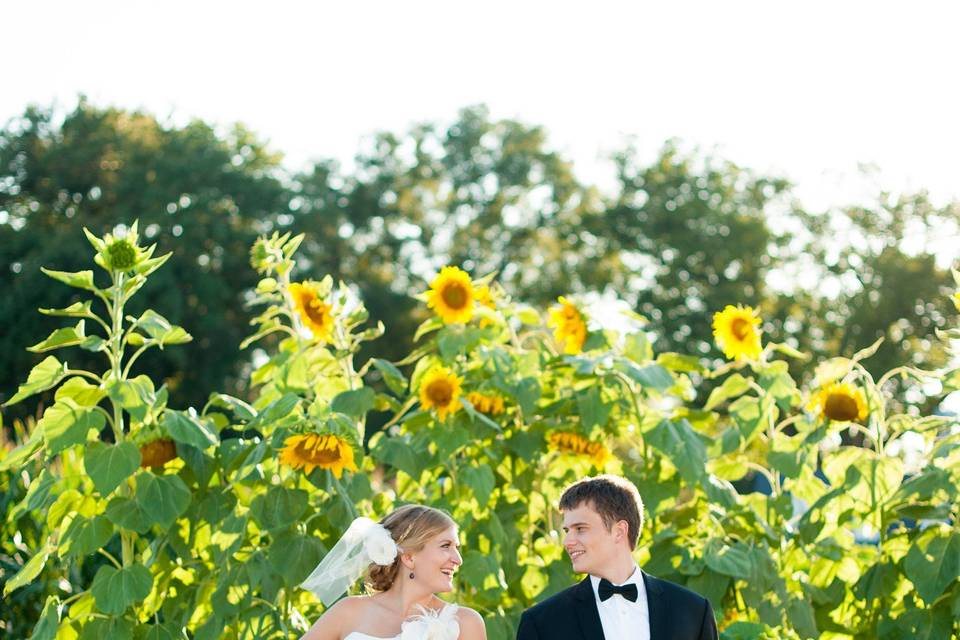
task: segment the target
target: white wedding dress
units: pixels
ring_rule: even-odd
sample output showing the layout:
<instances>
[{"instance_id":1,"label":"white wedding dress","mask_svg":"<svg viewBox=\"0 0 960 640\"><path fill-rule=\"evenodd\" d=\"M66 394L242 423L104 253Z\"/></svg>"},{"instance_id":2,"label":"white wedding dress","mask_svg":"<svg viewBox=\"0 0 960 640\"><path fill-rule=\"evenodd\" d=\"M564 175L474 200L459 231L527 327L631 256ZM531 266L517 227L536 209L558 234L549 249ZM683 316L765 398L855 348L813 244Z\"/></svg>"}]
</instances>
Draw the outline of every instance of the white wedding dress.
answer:
<instances>
[{"instance_id":1,"label":"white wedding dress","mask_svg":"<svg viewBox=\"0 0 960 640\"><path fill-rule=\"evenodd\" d=\"M413 616L402 623L401 634L387 638L380 637L358 632L351 632L343 640L457 640L459 636L459 624L456 617L458 606L454 604L447 604L439 611L425 610L419 615Z\"/></svg>"}]
</instances>

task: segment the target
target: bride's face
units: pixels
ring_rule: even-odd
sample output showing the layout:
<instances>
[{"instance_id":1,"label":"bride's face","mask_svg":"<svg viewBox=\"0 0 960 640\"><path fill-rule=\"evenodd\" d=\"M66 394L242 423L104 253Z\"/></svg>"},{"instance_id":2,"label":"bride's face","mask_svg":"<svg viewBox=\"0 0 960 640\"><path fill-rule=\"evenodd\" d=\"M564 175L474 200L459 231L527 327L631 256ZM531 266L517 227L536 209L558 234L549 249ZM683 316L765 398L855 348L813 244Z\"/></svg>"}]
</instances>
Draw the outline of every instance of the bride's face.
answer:
<instances>
[{"instance_id":1,"label":"bride's face","mask_svg":"<svg viewBox=\"0 0 960 640\"><path fill-rule=\"evenodd\" d=\"M423 583L426 588L435 593L453 591L453 575L462 563L462 558L459 551L459 544L457 530L454 526L449 529L431 538L422 550L412 556L414 563L414 572L417 580Z\"/></svg>"}]
</instances>

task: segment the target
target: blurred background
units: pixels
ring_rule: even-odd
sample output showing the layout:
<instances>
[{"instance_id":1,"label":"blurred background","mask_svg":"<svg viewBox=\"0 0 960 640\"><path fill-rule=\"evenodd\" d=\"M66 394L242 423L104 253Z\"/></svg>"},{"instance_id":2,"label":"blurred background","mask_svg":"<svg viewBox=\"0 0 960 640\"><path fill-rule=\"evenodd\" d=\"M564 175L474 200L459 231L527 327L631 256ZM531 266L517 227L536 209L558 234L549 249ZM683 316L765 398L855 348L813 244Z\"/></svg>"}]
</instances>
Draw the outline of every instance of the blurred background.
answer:
<instances>
[{"instance_id":1,"label":"blurred background","mask_svg":"<svg viewBox=\"0 0 960 640\"><path fill-rule=\"evenodd\" d=\"M647 318L658 351L681 351L719 359L710 331L711 313L736 302L760 307L766 336L820 357L850 355L883 336L885 343L867 365L876 374L908 361L924 369L945 366L948 355L934 333L952 317L950 267L960 255L960 144L955 27L960 9L945 3L802 3L576 3L324 3L39 2L4 7L6 57L0 111L0 403L10 397L40 356L24 351L59 324L34 310L69 305L71 292L41 275L40 266L69 271L85 267L92 252L80 228L100 234L137 219L146 239L175 254L135 303L156 308L195 335L194 343L153 356L141 371L169 386L172 407L201 406L214 389L244 397L254 351L237 352L253 313L244 305L257 278L248 263L248 249L259 233L305 232L301 274L318 279L328 273L354 287L388 333L371 347L383 358L407 355L424 310L412 299L443 264L458 264L476 276L494 272L509 293L537 306L574 292L603 309L619 300ZM943 388L903 389L898 399L915 410L930 410ZM28 410L20 405L4 410L6 423ZM957 410L956 394L937 410Z\"/></svg>"}]
</instances>

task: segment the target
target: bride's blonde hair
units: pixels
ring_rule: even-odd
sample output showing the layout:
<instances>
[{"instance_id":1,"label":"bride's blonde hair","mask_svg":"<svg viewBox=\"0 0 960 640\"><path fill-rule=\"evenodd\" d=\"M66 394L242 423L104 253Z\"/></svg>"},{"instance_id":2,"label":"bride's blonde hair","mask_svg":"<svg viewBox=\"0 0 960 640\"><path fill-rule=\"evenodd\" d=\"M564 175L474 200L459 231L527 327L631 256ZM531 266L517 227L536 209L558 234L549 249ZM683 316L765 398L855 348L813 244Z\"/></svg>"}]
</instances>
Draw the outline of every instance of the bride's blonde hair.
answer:
<instances>
[{"instance_id":1,"label":"bride's blonde hair","mask_svg":"<svg viewBox=\"0 0 960 640\"><path fill-rule=\"evenodd\" d=\"M380 522L389 532L401 551L391 565L381 565L371 564L368 569L366 583L368 588L374 591L387 591L395 581L399 573L401 565L400 553L414 553L422 550L429 539L457 525L447 513L438 509L418 504L409 504L400 507L383 518Z\"/></svg>"}]
</instances>

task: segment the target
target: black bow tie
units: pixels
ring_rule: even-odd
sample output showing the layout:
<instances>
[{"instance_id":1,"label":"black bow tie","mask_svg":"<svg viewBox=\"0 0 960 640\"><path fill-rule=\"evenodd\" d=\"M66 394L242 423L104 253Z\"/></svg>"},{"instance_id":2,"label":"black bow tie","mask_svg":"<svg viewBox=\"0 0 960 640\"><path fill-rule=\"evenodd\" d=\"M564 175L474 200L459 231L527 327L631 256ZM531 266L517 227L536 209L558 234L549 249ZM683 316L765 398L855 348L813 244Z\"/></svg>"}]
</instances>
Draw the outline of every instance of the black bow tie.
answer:
<instances>
[{"instance_id":1,"label":"black bow tie","mask_svg":"<svg viewBox=\"0 0 960 640\"><path fill-rule=\"evenodd\" d=\"M638 590L636 584L628 584L620 586L615 586L605 578L600 580L598 588L598 596L601 601L605 601L615 594L619 594L623 597L632 602L636 602L638 597Z\"/></svg>"}]
</instances>

